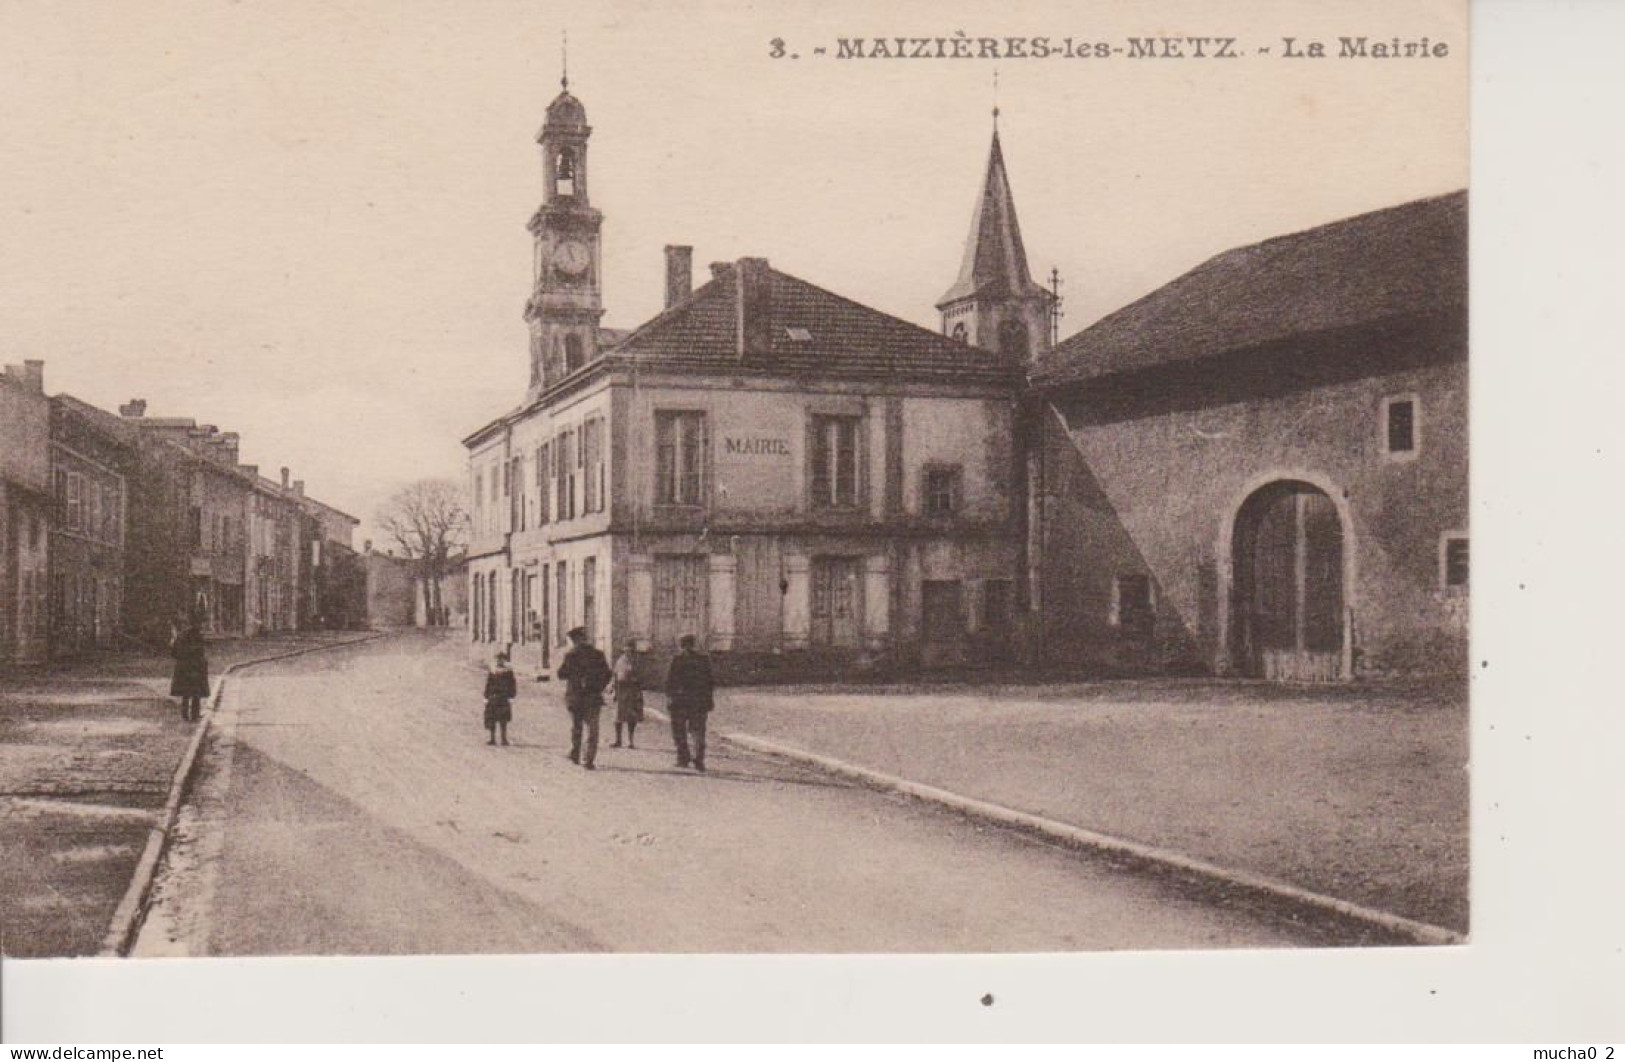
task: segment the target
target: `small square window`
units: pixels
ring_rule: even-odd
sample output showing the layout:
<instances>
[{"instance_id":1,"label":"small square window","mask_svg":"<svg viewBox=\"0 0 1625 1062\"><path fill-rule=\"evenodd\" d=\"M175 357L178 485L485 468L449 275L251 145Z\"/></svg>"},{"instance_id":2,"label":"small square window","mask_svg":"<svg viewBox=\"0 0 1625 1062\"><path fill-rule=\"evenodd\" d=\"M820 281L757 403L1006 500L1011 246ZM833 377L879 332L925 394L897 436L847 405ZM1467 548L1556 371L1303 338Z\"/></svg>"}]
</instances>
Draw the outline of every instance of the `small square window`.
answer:
<instances>
[{"instance_id":1,"label":"small square window","mask_svg":"<svg viewBox=\"0 0 1625 1062\"><path fill-rule=\"evenodd\" d=\"M1443 565L1443 581L1446 588L1466 588L1469 583L1469 540L1464 537L1447 537L1444 544Z\"/></svg>"},{"instance_id":2,"label":"small square window","mask_svg":"<svg viewBox=\"0 0 1625 1062\"><path fill-rule=\"evenodd\" d=\"M1382 429L1382 440L1384 451L1389 457L1402 459L1416 456L1419 449L1419 404L1415 396L1402 396L1385 399L1383 406Z\"/></svg>"},{"instance_id":3,"label":"small square window","mask_svg":"<svg viewBox=\"0 0 1625 1062\"><path fill-rule=\"evenodd\" d=\"M960 473L957 467L934 467L925 469L924 486L924 508L927 515L937 517L950 516L959 510Z\"/></svg>"},{"instance_id":4,"label":"small square window","mask_svg":"<svg viewBox=\"0 0 1625 1062\"><path fill-rule=\"evenodd\" d=\"M1141 573L1117 575L1113 585L1112 624L1126 633L1139 636L1149 636L1154 624L1154 607L1152 586L1148 575Z\"/></svg>"}]
</instances>

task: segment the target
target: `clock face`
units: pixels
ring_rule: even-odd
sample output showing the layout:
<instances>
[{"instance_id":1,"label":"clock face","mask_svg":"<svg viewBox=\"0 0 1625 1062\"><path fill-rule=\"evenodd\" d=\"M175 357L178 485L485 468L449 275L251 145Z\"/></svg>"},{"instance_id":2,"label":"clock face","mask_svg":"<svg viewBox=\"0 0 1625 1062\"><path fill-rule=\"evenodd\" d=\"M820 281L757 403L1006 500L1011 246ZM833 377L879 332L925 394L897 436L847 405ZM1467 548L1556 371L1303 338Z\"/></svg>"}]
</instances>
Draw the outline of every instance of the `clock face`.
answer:
<instances>
[{"instance_id":1,"label":"clock face","mask_svg":"<svg viewBox=\"0 0 1625 1062\"><path fill-rule=\"evenodd\" d=\"M590 264L590 257L587 247L579 241L569 240L558 245L554 263L560 272L575 277L580 276L586 272Z\"/></svg>"}]
</instances>

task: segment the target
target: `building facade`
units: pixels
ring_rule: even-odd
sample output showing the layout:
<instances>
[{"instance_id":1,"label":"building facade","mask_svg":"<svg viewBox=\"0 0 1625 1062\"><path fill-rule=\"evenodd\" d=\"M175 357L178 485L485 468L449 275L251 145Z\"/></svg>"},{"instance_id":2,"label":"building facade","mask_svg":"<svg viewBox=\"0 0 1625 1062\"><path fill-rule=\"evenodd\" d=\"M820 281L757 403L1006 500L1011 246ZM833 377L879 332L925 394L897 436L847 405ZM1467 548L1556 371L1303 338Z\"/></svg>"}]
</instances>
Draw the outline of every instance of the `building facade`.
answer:
<instances>
[{"instance_id":1,"label":"building facade","mask_svg":"<svg viewBox=\"0 0 1625 1062\"><path fill-rule=\"evenodd\" d=\"M134 449L122 433L112 430L67 395L51 400L51 460L54 509L50 554L50 636L52 657L66 657L87 651L114 649L121 645L125 566L126 478L134 459Z\"/></svg>"},{"instance_id":2,"label":"building facade","mask_svg":"<svg viewBox=\"0 0 1625 1062\"><path fill-rule=\"evenodd\" d=\"M38 664L46 660L49 643L49 554L53 509L51 491L51 403L44 393L42 361L28 361L19 366L8 365L0 375L0 667Z\"/></svg>"},{"instance_id":3,"label":"building facade","mask_svg":"<svg viewBox=\"0 0 1625 1062\"><path fill-rule=\"evenodd\" d=\"M357 518L307 496L302 481L293 481L292 490L300 508L297 586L299 629L358 629L366 626L365 574L353 546L353 532L360 522Z\"/></svg>"},{"instance_id":4,"label":"building facade","mask_svg":"<svg viewBox=\"0 0 1625 1062\"><path fill-rule=\"evenodd\" d=\"M1032 279L996 130L957 278L939 301L940 333L915 327L749 258L717 265L696 289L690 247L667 246L665 311L630 333L601 327L601 214L588 202L586 110L565 86L540 131L547 191L529 226L536 247L529 324L531 381L524 403L468 436L470 638L478 654L505 648L540 675L557 665L569 628L585 626L599 645L634 640L658 662L682 634L695 634L732 676L877 673L1019 660L1094 674L1218 673L1297 681L1341 681L1365 674L1461 671L1467 645L1465 193L1391 208L1228 252L1052 348L1056 300Z\"/></svg>"},{"instance_id":5,"label":"building facade","mask_svg":"<svg viewBox=\"0 0 1625 1062\"><path fill-rule=\"evenodd\" d=\"M694 288L690 248L666 248L666 310L630 334L601 328L599 215L587 199L588 129L582 104L566 91L551 104L541 136L547 182L544 204L530 222L537 257L530 303L532 385L524 405L467 436L472 541L469 557L470 631L477 653L510 647L520 664L545 674L558 664L570 628L583 625L600 646L634 640L659 662L685 633L695 635L724 669L738 675L827 673L970 664L1007 655L1016 621L1021 524L1020 463L1012 447L1024 350L990 351L864 307L752 258L712 266L709 280ZM999 311L999 255L972 252L967 280L945 302L954 322ZM989 240L1019 239L1011 206L991 222L972 225ZM1014 304L1034 297L1030 280L1007 291ZM996 144L989 172L1003 178Z\"/></svg>"},{"instance_id":6,"label":"building facade","mask_svg":"<svg viewBox=\"0 0 1625 1062\"><path fill-rule=\"evenodd\" d=\"M1097 672L1192 671L1318 682L1382 673L1465 672L1467 647L1468 531L1466 265L1466 194L1460 193L1401 205L1227 252L1060 344L1033 372L1034 395L1041 399L1039 496L1045 513L1040 575L1045 657L1084 662Z\"/></svg>"}]
</instances>

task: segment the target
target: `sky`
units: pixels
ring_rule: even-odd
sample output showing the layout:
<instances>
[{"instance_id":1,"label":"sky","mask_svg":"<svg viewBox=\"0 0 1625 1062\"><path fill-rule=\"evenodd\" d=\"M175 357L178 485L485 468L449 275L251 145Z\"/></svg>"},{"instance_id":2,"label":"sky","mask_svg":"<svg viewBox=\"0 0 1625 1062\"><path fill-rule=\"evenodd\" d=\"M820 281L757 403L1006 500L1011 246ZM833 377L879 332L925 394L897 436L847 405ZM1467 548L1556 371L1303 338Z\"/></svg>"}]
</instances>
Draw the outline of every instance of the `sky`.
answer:
<instances>
[{"instance_id":1,"label":"sky","mask_svg":"<svg viewBox=\"0 0 1625 1062\"><path fill-rule=\"evenodd\" d=\"M187 416L242 434L242 457L272 476L286 464L312 494L368 522L390 492L419 477L461 475L463 435L521 402L529 369L523 309L532 272L527 220L543 196L536 133L559 84L562 34L568 30L570 86L589 112L592 204L604 212L604 324L632 328L661 308L664 244L694 245L697 280L709 262L756 255L824 287L928 327L957 270L987 154L994 105L1033 274L1061 271L1068 335L1227 248L1467 184L1466 4L1458 0L1078 3L732 3L350 2L180 0L164 4L0 2L0 360L44 359L47 386L109 409L140 396L152 415ZM1093 58L838 59L839 38L951 38L956 34L1125 44L1129 36L1196 35L1237 37L1237 60ZM1340 34L1448 42L1446 58L1363 60L1282 58L1282 37L1335 41Z\"/></svg>"}]
</instances>

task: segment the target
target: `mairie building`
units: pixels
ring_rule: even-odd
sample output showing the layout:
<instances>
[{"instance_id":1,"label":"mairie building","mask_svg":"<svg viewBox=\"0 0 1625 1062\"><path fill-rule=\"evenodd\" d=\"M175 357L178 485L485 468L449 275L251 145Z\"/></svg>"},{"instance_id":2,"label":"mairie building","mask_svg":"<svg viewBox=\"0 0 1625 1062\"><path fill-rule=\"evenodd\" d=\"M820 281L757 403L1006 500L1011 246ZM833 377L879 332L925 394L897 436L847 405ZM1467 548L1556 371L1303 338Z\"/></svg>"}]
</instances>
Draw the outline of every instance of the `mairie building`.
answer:
<instances>
[{"instance_id":1,"label":"mairie building","mask_svg":"<svg viewBox=\"0 0 1625 1062\"><path fill-rule=\"evenodd\" d=\"M568 629L584 625L604 648L633 640L660 659L691 633L731 675L844 674L994 661L1012 654L1027 605L1022 579L1026 493L1016 439L1024 364L1048 339L1048 294L1030 279L997 141L961 273L941 302L942 333L882 313L752 257L713 265L696 287L690 247L665 247L665 309L628 333L601 327L602 214L591 206L586 111L567 89L551 103L539 139L544 155L545 200L530 222L536 266L529 306L531 382L525 403L469 435L471 633L477 653L510 647L518 664L542 674L558 665Z\"/></svg>"}]
</instances>

